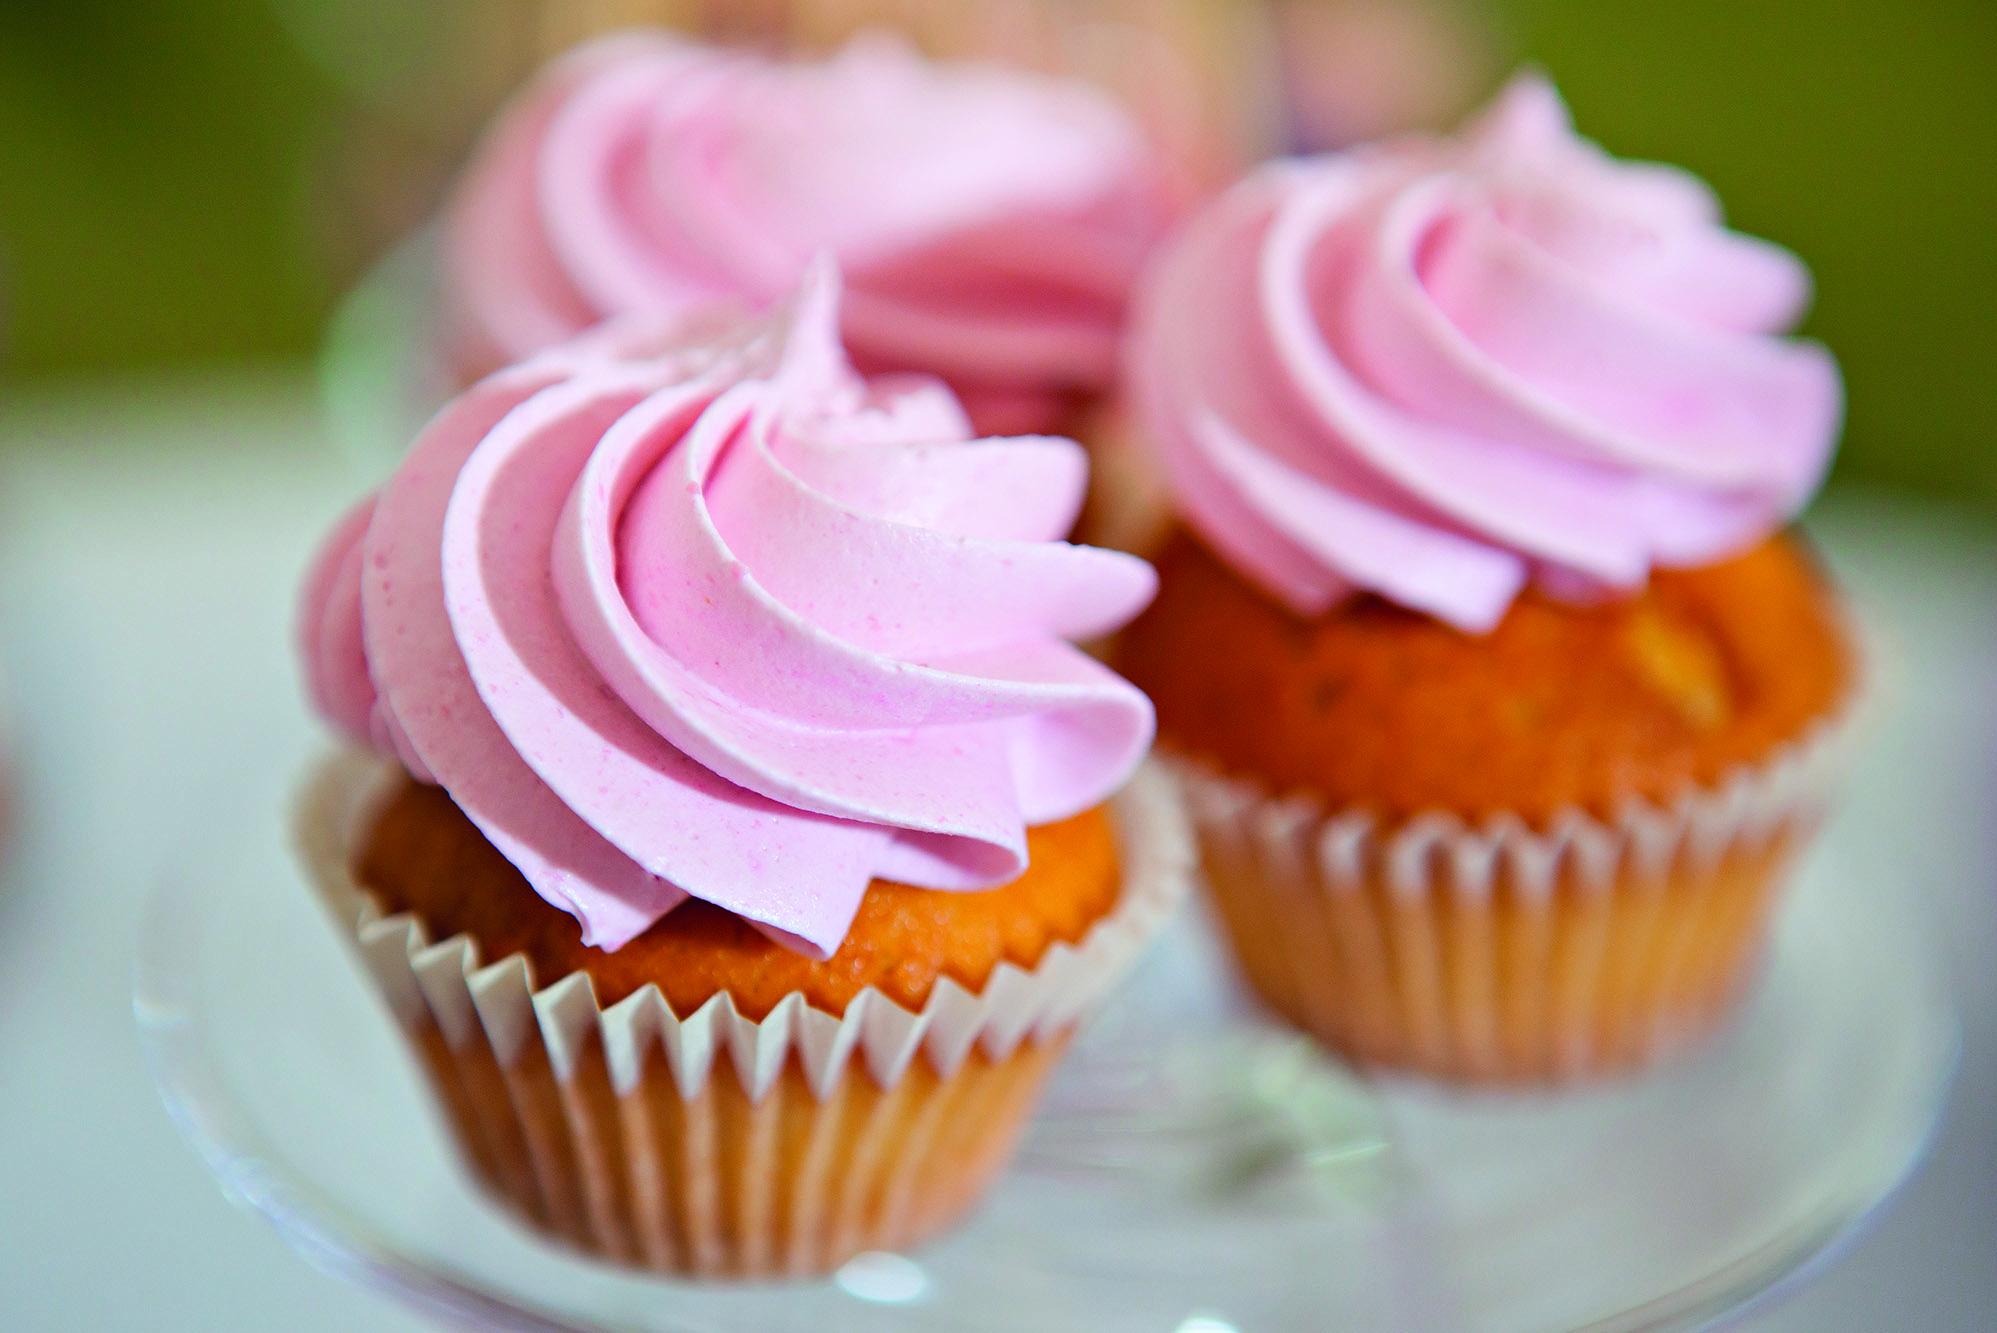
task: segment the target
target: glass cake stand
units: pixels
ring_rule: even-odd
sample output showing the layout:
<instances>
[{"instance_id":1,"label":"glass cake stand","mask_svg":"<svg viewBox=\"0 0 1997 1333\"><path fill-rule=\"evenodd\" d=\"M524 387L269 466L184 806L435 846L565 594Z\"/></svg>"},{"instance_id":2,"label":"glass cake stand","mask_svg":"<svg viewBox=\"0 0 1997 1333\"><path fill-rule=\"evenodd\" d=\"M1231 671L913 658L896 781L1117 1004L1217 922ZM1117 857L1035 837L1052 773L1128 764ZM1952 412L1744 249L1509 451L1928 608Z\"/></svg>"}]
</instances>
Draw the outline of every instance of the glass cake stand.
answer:
<instances>
[{"instance_id":1,"label":"glass cake stand","mask_svg":"<svg viewBox=\"0 0 1997 1333\"><path fill-rule=\"evenodd\" d=\"M486 1327L710 1330L1072 1328L1200 1333L1311 1328L1492 1330L1695 1326L1797 1279L1851 1237L1919 1160L1955 1067L1956 1027L1906 895L1866 893L1821 856L1795 887L1762 985L1732 1030L1688 1060L1630 1082L1569 1094L1460 1094L1398 1081L1360 1082L1257 1017L1232 989L1196 910L1179 921L1069 1055L1012 1170L965 1227L914 1255L862 1255L827 1281L741 1285L692 1285L624 1274L544 1245L487 1206L459 1169L397 1032L275 836L169 877L154 899L135 973L135 1008L150 1066L172 1117L230 1195L263 1215L311 1262L447 1322Z\"/></svg>"}]
</instances>

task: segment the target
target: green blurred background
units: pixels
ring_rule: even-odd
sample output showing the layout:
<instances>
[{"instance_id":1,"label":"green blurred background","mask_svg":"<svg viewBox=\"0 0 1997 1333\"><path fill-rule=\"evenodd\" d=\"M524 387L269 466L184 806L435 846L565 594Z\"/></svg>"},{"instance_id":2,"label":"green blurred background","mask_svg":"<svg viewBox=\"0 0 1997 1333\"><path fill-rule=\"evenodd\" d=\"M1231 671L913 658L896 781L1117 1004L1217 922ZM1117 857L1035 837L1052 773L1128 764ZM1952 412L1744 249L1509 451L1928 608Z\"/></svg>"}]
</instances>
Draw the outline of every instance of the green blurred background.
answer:
<instances>
[{"instance_id":1,"label":"green blurred background","mask_svg":"<svg viewBox=\"0 0 1997 1333\"><path fill-rule=\"evenodd\" d=\"M515 0L7 0L0 8L0 282L7 375L17 382L311 355L329 309L370 258L428 211L443 173L521 63L502 30ZM1567 92L1582 130L1619 153L1682 162L1715 183L1737 225L1791 245L1813 265L1820 295L1808 329L1834 346L1847 370L1852 408L1838 476L1892 483L1997 511L1997 399L1988 362L1997 346L1997 171L1997 5L1984 0L1493 0L1452 14L1468 33L1452 113L1477 101L1520 59L1543 65ZM1291 66L1336 77L1337 61L1302 47L1285 52Z\"/></svg>"}]
</instances>

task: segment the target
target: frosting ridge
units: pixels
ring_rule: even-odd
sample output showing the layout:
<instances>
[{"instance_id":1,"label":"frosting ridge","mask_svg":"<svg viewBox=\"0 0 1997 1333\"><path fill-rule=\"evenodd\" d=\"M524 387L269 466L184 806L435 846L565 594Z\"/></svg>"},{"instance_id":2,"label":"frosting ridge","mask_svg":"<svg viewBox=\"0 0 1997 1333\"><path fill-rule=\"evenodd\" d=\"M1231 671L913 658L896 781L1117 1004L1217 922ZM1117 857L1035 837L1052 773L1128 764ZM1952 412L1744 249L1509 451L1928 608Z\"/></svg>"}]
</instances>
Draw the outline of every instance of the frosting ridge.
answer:
<instances>
[{"instance_id":1,"label":"frosting ridge","mask_svg":"<svg viewBox=\"0 0 1997 1333\"><path fill-rule=\"evenodd\" d=\"M792 305L770 316L674 333L629 326L531 360L479 383L439 414L384 489L337 524L308 578L300 623L309 692L333 725L440 784L543 896L579 917L588 942L616 948L691 894L740 914L786 944L823 955L834 949L874 876L940 889L992 888L1024 870L1025 826L1069 816L1107 797L1149 747L1152 714L1141 694L1067 642L1116 628L1149 601L1155 578L1142 560L1059 541L1079 508L1087 467L1077 444L1047 437L976 442L956 400L932 380L861 380L839 350L835 281L821 268Z\"/></svg>"},{"instance_id":2,"label":"frosting ridge","mask_svg":"<svg viewBox=\"0 0 1997 1333\"><path fill-rule=\"evenodd\" d=\"M1711 191L1675 168L1619 162L1575 134L1551 85L1524 75L1455 139L1402 139L1344 154L1269 165L1198 215L1161 260L1139 303L1128 363L1143 414L1187 519L1250 577L1304 615L1364 589L1475 631L1490 628L1529 580L1569 595L1595 596L1640 586L1653 566L1705 563L1738 550L1793 516L1822 480L1842 414L1836 363L1815 343L1773 336L1792 325L1809 297L1808 274L1786 250L1724 229Z\"/></svg>"},{"instance_id":3,"label":"frosting ridge","mask_svg":"<svg viewBox=\"0 0 1997 1333\"><path fill-rule=\"evenodd\" d=\"M991 66L931 63L889 36L866 33L824 61L779 61L636 31L597 41L554 64L500 119L458 187L444 222L445 297L460 362L473 371L490 370L620 313L674 313L724 297L766 307L786 297L816 253L835 254L846 275L845 340L863 371L920 371L945 377L989 430L1043 429L1066 397L1105 389L1113 378L1126 296L1169 208L1164 169L1131 118L1089 85Z\"/></svg>"}]
</instances>

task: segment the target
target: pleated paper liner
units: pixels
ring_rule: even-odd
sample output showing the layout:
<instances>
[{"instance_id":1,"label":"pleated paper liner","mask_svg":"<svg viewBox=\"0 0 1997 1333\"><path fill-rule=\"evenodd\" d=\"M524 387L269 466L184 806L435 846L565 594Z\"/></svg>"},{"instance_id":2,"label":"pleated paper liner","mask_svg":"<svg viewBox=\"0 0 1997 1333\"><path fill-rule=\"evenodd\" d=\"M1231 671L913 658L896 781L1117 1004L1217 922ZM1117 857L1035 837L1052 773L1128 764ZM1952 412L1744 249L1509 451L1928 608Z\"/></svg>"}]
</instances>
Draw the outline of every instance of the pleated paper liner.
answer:
<instances>
[{"instance_id":1,"label":"pleated paper liner","mask_svg":"<svg viewBox=\"0 0 1997 1333\"><path fill-rule=\"evenodd\" d=\"M1193 853L1170 779L1155 769L1141 772L1114 804L1126 880L1120 902L1073 946L1056 942L1030 971L1004 961L976 994L945 977L919 1012L867 989L838 1016L810 1007L795 993L757 1021L739 1014L725 993L686 1016L674 1015L655 986L600 1008L586 973L540 983L521 954L486 963L466 935L435 942L413 914L387 915L350 873L350 851L399 771L376 760L348 755L325 765L306 790L298 822L302 850L319 888L414 1045L471 1175L497 1202L539 1231L592 1256L667 1274L706 1277L764 1277L826 1273L860 1251L909 1248L951 1223L974 1203L1006 1163L1044 1082L1078 1023L1122 975L1184 897Z\"/></svg>"},{"instance_id":2,"label":"pleated paper liner","mask_svg":"<svg viewBox=\"0 0 1997 1333\"><path fill-rule=\"evenodd\" d=\"M1639 1068L1688 1048L1726 1018L1757 971L1774 906L1792 863L1816 831L1845 765L1852 726L1848 715L1827 723L1760 763L1663 805L1629 803L1611 818L1572 809L1537 827L1508 814L1473 823L1437 812L1385 826L1363 813L1322 809L1306 797L1279 797L1187 758L1173 758L1198 839L1207 886L1244 978L1272 1009L1352 1063L1470 1082L1563 1083Z\"/></svg>"}]
</instances>

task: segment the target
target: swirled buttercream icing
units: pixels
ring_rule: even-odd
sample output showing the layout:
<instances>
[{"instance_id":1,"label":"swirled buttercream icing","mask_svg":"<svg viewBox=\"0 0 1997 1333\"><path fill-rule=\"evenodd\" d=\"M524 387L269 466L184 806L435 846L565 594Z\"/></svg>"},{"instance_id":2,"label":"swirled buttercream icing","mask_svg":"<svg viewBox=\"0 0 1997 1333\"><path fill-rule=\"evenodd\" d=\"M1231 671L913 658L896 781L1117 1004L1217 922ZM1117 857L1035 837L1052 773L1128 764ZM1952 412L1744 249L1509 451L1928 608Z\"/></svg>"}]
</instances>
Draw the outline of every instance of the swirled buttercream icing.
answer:
<instances>
[{"instance_id":1,"label":"swirled buttercream icing","mask_svg":"<svg viewBox=\"0 0 1997 1333\"><path fill-rule=\"evenodd\" d=\"M865 34L828 59L780 61L641 31L600 40L557 62L501 116L455 190L443 227L444 298L457 363L481 374L618 314L676 312L723 297L765 307L788 295L815 254L833 253L845 274L844 339L864 372L915 371L942 376L988 430L1046 430L1075 399L1111 385L1129 289L1169 210L1161 166L1143 134L1112 99L1084 83L987 65L932 63L885 35Z\"/></svg>"},{"instance_id":2,"label":"swirled buttercream icing","mask_svg":"<svg viewBox=\"0 0 1997 1333\"><path fill-rule=\"evenodd\" d=\"M440 412L388 483L336 526L308 575L299 626L310 696L333 725L442 787L543 897L579 918L586 942L615 949L691 895L738 914L778 940L821 957L837 947L871 878L960 891L1004 884L1025 869L1025 828L1094 806L1122 784L1149 745L1153 719L1145 697L1067 641L1110 631L1141 609L1155 588L1151 567L1128 555L1065 543L1086 483L1086 458L1072 441L1050 438L974 439L959 403L934 380L863 381L838 344L836 281L819 269L793 304L773 314L660 332L617 327L484 379Z\"/></svg>"},{"instance_id":3,"label":"swirled buttercream icing","mask_svg":"<svg viewBox=\"0 0 1997 1333\"><path fill-rule=\"evenodd\" d=\"M1619 161L1574 134L1560 98L1541 78L1523 76L1454 139L1411 139L1263 168L1204 210L1162 257L1139 302L1128 360L1139 408L1186 519L1244 574L1302 614L1316 614L1355 590L1367 590L1475 632L1491 627L1530 580L1564 596L1601 596L1642 585L1653 567L1702 564L1736 551L1790 519L1819 485L1839 429L1843 396L1835 361L1817 344L1781 337L1808 299L1808 274L1788 251L1723 228L1714 195L1692 176L1668 167Z\"/></svg>"}]
</instances>

